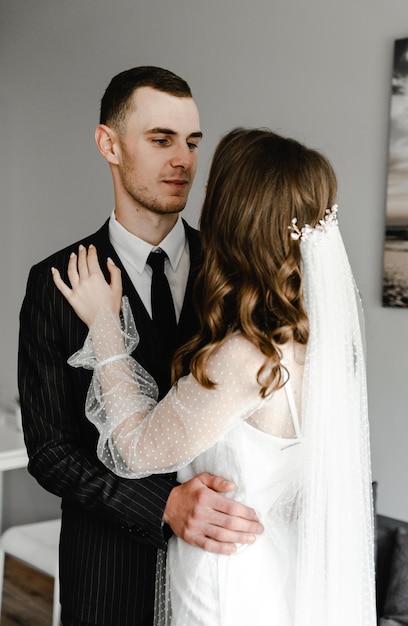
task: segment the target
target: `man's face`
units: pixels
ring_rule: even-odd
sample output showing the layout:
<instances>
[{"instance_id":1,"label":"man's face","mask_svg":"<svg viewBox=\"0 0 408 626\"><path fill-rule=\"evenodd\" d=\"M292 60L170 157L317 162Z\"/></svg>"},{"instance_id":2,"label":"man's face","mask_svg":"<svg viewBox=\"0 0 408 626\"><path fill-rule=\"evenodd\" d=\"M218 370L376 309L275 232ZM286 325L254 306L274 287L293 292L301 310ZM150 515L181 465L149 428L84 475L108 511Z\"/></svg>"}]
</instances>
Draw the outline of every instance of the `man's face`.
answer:
<instances>
[{"instance_id":1,"label":"man's face","mask_svg":"<svg viewBox=\"0 0 408 626\"><path fill-rule=\"evenodd\" d=\"M181 212L186 204L188 196L197 168L197 149L202 135L200 128L198 110L192 98L176 97L149 87L141 87L133 94L135 110L129 115L124 132L119 135L118 171L121 188L120 192L138 208L143 209L159 214L168 214Z\"/></svg>"}]
</instances>

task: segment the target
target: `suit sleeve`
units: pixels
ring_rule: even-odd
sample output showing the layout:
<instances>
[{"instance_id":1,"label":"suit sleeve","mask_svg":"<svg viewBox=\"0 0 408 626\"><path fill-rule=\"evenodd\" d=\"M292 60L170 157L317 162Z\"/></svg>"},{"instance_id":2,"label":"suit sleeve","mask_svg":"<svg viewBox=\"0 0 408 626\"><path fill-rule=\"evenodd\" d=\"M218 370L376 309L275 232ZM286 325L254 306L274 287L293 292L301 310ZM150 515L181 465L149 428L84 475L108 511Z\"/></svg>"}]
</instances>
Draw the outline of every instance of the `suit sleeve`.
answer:
<instances>
[{"instance_id":1,"label":"suit sleeve","mask_svg":"<svg viewBox=\"0 0 408 626\"><path fill-rule=\"evenodd\" d=\"M84 416L85 399L89 381L89 372L75 370L67 364L67 359L75 346L81 344L86 333L85 328L54 287L51 277L50 266L43 263L31 269L20 316L18 375L25 441L29 457L28 470L46 490L125 528L137 538L158 547L164 547L165 541L163 532L162 517L169 493L176 483L172 476L153 476L139 480L121 479L105 468L96 457L96 432ZM67 257L60 266L67 267Z\"/></svg>"}]
</instances>

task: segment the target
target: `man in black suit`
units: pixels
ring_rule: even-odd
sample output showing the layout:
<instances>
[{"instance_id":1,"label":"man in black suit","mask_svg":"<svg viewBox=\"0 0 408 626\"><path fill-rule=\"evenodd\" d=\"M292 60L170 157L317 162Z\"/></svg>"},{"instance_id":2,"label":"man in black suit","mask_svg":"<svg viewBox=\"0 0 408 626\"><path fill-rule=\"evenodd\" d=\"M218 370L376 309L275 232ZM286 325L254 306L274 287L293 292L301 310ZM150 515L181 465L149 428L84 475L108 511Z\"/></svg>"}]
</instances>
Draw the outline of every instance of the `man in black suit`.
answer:
<instances>
[{"instance_id":1,"label":"man in black suit","mask_svg":"<svg viewBox=\"0 0 408 626\"><path fill-rule=\"evenodd\" d=\"M152 322L150 297L151 269L146 262L149 253L159 247L167 253L165 270L173 297L178 325L173 347L183 344L195 331L196 323L192 301L192 285L200 254L198 233L178 217L186 203L197 165L197 149L201 136L198 112L187 83L167 70L151 67L139 67L124 72L113 78L102 99L100 123L94 133L98 149L110 166L115 194L115 208L110 218L96 233L58 252L31 269L20 318L19 383L25 438L29 456L29 470L44 488L62 498L62 526L60 548L60 568L62 619L64 626L143 626L152 625L156 552L166 547L166 539L172 531L188 542L211 551L228 554L234 551L236 543L250 543L261 530L254 511L223 496L233 486L220 477L203 474L182 485L177 484L175 475L160 475L138 480L120 479L99 463L96 453L97 432L84 415L85 399L91 376L89 371L69 367L66 360L82 346L88 330L52 283L51 267L59 267L65 280L69 256L81 245L95 244L103 267L108 256L121 268L124 294L128 296L140 335L140 342L134 356L155 378L163 396L170 386L170 355Z\"/></svg>"}]
</instances>

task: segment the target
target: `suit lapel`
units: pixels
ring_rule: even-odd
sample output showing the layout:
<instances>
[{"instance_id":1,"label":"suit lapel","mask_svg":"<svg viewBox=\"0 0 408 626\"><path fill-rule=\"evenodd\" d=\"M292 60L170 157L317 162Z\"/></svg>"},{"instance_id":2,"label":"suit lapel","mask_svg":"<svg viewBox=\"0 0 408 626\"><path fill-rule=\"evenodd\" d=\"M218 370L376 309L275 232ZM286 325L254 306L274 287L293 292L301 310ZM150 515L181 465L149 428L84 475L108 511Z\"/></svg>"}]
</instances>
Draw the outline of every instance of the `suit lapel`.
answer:
<instances>
[{"instance_id":1,"label":"suit lapel","mask_svg":"<svg viewBox=\"0 0 408 626\"><path fill-rule=\"evenodd\" d=\"M198 322L194 302L194 285L197 274L201 264L201 249L199 235L198 231L191 227L183 220L184 225L189 245L190 255L190 268L183 305L179 320L178 335L178 346L182 345L192 337L198 331Z\"/></svg>"}]
</instances>

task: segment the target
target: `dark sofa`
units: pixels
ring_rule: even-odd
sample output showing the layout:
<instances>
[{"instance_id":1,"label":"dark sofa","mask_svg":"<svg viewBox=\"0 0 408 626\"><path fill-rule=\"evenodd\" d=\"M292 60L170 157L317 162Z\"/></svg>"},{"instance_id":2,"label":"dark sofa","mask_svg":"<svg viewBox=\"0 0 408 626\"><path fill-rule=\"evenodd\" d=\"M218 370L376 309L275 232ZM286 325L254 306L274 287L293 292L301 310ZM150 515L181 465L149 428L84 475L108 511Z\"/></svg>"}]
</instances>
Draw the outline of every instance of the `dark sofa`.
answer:
<instances>
[{"instance_id":1,"label":"dark sofa","mask_svg":"<svg viewBox=\"0 0 408 626\"><path fill-rule=\"evenodd\" d=\"M378 626L408 626L408 522L401 521L377 514L376 518L376 583L378 622ZM374 497L376 486L374 484Z\"/></svg>"}]
</instances>

